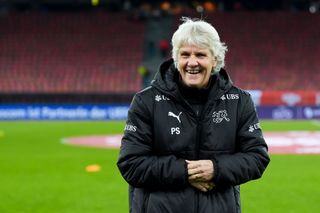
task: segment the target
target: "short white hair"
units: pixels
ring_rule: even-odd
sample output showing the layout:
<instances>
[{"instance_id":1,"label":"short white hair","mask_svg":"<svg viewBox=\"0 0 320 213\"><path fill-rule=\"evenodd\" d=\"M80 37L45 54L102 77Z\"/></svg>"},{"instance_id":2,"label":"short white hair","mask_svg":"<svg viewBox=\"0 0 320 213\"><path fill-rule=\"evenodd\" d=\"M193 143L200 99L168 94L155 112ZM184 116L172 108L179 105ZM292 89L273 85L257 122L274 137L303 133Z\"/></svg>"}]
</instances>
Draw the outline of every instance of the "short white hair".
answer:
<instances>
[{"instance_id":1,"label":"short white hair","mask_svg":"<svg viewBox=\"0 0 320 213\"><path fill-rule=\"evenodd\" d=\"M225 55L227 50L227 46L222 42L220 40L219 34L213 26L207 22L202 20L193 19L186 17L182 17L181 19L183 22L175 32L172 37L171 44L172 42L172 57L174 60L176 66L177 66L179 49L180 49L182 45L188 44L195 45L202 48L208 48L216 59L217 63L216 67L214 68L214 72L219 72L221 68L225 67Z\"/></svg>"}]
</instances>

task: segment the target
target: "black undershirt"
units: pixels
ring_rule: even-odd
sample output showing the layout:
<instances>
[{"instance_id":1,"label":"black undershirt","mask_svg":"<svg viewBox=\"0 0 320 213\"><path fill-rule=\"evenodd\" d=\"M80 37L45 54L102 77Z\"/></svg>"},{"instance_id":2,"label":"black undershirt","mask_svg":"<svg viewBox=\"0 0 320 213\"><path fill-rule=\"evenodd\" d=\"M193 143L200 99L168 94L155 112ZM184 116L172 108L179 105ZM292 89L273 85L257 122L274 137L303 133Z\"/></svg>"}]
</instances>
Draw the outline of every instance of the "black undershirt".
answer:
<instances>
[{"instance_id":1,"label":"black undershirt","mask_svg":"<svg viewBox=\"0 0 320 213\"><path fill-rule=\"evenodd\" d=\"M179 90L184 99L190 104L197 116L200 116L204 106L208 98L210 92L216 81L216 75L214 75L210 77L208 86L205 88L197 89L199 88L190 87L186 86L183 82L180 75L178 83Z\"/></svg>"}]
</instances>

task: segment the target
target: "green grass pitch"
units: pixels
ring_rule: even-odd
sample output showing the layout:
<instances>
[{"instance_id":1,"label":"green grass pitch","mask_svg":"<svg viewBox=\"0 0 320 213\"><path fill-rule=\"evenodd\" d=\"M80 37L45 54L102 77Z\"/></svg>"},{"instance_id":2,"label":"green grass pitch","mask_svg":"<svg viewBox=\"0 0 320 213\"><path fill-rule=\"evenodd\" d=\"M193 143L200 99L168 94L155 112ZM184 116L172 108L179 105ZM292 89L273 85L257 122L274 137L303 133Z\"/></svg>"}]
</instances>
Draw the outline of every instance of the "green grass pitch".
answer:
<instances>
[{"instance_id":1,"label":"green grass pitch","mask_svg":"<svg viewBox=\"0 0 320 213\"><path fill-rule=\"evenodd\" d=\"M0 122L0 213L42 213L61 212L68 213L91 212L99 213L106 212L116 212L123 213L128 212L127 185L120 175L116 167L116 162L118 154L118 149L106 149L79 147L62 144L61 138L76 136L102 135L117 133L121 133L124 127L124 122L54 122L38 121L30 122L16 121L14 122ZM262 179L242 185L242 207L244 213L311 213L320 211L320 155L272 155L270 164ZM312 130L320 130L319 122L313 121L299 121L289 122L262 121L263 131ZM91 164L99 164L102 168L100 172L89 173L84 169Z\"/></svg>"}]
</instances>

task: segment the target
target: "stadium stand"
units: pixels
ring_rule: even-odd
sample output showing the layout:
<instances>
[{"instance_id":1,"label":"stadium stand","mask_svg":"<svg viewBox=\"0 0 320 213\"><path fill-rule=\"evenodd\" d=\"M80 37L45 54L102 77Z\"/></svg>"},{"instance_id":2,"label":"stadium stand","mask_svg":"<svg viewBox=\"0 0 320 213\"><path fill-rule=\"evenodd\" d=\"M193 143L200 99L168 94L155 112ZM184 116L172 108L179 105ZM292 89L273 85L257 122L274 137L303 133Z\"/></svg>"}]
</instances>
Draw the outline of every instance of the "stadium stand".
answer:
<instances>
[{"instance_id":1,"label":"stadium stand","mask_svg":"<svg viewBox=\"0 0 320 213\"><path fill-rule=\"evenodd\" d=\"M129 20L124 12L113 13L99 12L38 12L30 11L25 13L12 13L0 16L0 93L80 93L84 94L99 93L133 93L141 89L141 78L136 71L144 58L145 22L136 20ZM229 48L226 61L226 67L235 83L245 89L276 90L319 90L320 79L318 61L320 57L320 28L316 26L320 23L320 16L303 12L239 12L227 13L218 12L209 14L204 18L214 25ZM174 17L172 29L176 29L181 15ZM191 14L187 16L199 17L199 14Z\"/></svg>"},{"instance_id":2,"label":"stadium stand","mask_svg":"<svg viewBox=\"0 0 320 213\"><path fill-rule=\"evenodd\" d=\"M0 92L5 93L102 93L108 92L121 93L136 91L140 87L141 81L137 73L137 68L140 64L143 54L143 46L144 24L138 21L129 21L125 13L92 13L88 12L74 13L65 13L61 12L55 13L27 12L29 13L11 13L0 17L0 47Z\"/></svg>"},{"instance_id":3,"label":"stadium stand","mask_svg":"<svg viewBox=\"0 0 320 213\"><path fill-rule=\"evenodd\" d=\"M214 25L220 33L221 38L227 45L229 49L226 60L226 67L229 71L234 82L241 87L245 89L276 90L319 90L320 74L319 62L320 56L320 28L316 26L320 23L320 16L308 13L276 12L257 12L253 13L239 12L234 13L215 13L205 18Z\"/></svg>"}]
</instances>

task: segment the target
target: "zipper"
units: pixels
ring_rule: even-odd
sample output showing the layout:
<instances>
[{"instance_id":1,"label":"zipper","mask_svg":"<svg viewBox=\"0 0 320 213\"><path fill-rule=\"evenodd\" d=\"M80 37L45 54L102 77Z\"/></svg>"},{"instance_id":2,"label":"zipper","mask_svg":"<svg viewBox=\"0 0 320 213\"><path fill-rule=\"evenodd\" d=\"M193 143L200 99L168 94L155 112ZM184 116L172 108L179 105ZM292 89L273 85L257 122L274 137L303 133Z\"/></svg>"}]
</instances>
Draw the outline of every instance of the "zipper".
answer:
<instances>
[{"instance_id":1,"label":"zipper","mask_svg":"<svg viewBox=\"0 0 320 213\"><path fill-rule=\"evenodd\" d=\"M202 125L201 122L203 120L205 113L206 109L212 104L208 104L208 103L204 105L201 111L200 115L199 116L199 112L194 112L196 115L197 128L196 131L196 148L195 146L196 151L195 156L198 161L200 154L201 132ZM199 210L199 199L200 193L199 191L195 191L196 195L195 200L195 213L197 213Z\"/></svg>"},{"instance_id":2,"label":"zipper","mask_svg":"<svg viewBox=\"0 0 320 213\"><path fill-rule=\"evenodd\" d=\"M195 110L194 110L188 102L184 99L182 99L182 106L185 107L186 111L189 111L195 116L196 120L197 127L196 128L196 136L195 155L195 160L197 160L199 159L200 151L201 133L200 135L202 125L200 125L202 120L205 113L204 112L208 107L211 104L207 103L203 106L203 107L200 114L199 112L199 109ZM197 213L199 210L199 191L195 190L195 205L194 212ZM176 98L170 94L167 94L165 93L168 97L172 98ZM145 205L143 210L146 211L146 205Z\"/></svg>"},{"instance_id":3,"label":"zipper","mask_svg":"<svg viewBox=\"0 0 320 213\"><path fill-rule=\"evenodd\" d=\"M202 121L205 108L205 105L204 107L201 111L200 116L199 113L195 112L197 118L196 123L197 121L196 134L196 144L195 149L196 153L195 154L196 160L198 160L200 155L200 150L201 134L201 128L202 126L201 121ZM199 191L195 191L195 213L197 213L199 210Z\"/></svg>"}]
</instances>

